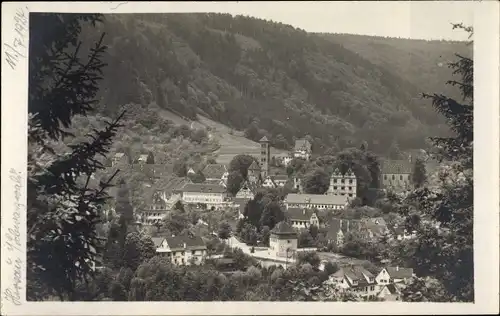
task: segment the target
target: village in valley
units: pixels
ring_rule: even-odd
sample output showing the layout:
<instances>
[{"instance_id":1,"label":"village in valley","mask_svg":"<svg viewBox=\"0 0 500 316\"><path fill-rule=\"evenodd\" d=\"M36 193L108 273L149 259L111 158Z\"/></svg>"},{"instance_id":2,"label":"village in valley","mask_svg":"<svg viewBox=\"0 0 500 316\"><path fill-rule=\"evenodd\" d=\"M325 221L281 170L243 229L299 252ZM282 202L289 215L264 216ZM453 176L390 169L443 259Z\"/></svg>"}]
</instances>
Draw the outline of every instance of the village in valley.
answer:
<instances>
[{"instance_id":1,"label":"village in valley","mask_svg":"<svg viewBox=\"0 0 500 316\"><path fill-rule=\"evenodd\" d=\"M43 12L30 14L27 199L26 301L338 301L474 302L473 193L473 95L472 28L460 24L447 26L465 34L460 41L316 32L254 16L211 13L68 14Z\"/></svg>"},{"instance_id":2,"label":"village in valley","mask_svg":"<svg viewBox=\"0 0 500 316\"><path fill-rule=\"evenodd\" d=\"M133 219L129 222L138 232L151 236L157 254L168 257L174 265L197 265L202 269L207 262L224 267L224 271L230 271L234 261L231 254L224 253L223 249L238 249L256 260L262 267L278 266L285 269L311 255L319 259L316 264L319 270L330 269L331 274L324 282L325 286L351 290L363 299L384 300L399 300L401 290L414 276L413 269L390 264L388 258L377 258L377 265L362 257L357 259L355 253L344 254L343 247L354 238L360 238L366 243L384 243L393 239L400 240L415 238L414 232L406 230L404 223L394 218L389 223L379 211L373 218L369 206L363 206L358 193L358 179L350 166L343 170L335 167L330 175L326 192L313 194L304 192L303 181L308 181L307 176L297 174L292 166L299 164L309 164L320 157L314 154L311 142L307 139L296 139L294 151L274 154L266 135L260 139L260 154L236 154L229 165L218 163L213 159L198 170L186 165L186 175L171 177L162 190L154 185L163 175L155 175L155 169L163 169L154 163L154 153L142 154L130 160L123 151L115 153L111 161L111 169L131 169L149 174L151 181L147 206L143 208L133 208ZM436 171L438 164L430 159L424 150L410 152L406 159L381 161L377 190L382 198L389 192L393 194L404 192L415 184L414 172ZM273 227L267 226L259 232L245 230L252 212L260 212L248 206L266 194L273 195L278 209L273 211L270 222ZM197 213L196 221L186 226L184 230L177 234L168 229L172 212L187 211ZM230 174L236 167L244 169L246 176L235 184ZM115 207L104 209L105 218L115 218L119 215ZM363 210L369 212L359 216L352 215ZM228 185L238 188L231 193Z\"/></svg>"}]
</instances>

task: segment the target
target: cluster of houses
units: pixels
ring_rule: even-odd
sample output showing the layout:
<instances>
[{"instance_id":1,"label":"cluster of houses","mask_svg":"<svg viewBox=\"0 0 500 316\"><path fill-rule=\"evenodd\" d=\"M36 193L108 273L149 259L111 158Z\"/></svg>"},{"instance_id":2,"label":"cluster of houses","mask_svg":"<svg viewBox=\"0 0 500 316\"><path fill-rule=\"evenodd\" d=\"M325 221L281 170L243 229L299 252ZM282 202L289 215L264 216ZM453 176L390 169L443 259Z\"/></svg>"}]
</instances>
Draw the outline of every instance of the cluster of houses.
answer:
<instances>
[{"instance_id":1,"label":"cluster of houses","mask_svg":"<svg viewBox=\"0 0 500 316\"><path fill-rule=\"evenodd\" d=\"M359 265L350 265L341 267L338 271L331 275L325 283L330 286L343 290L348 290L353 291L361 297L370 298L380 298L386 300L398 300L402 290L414 276L412 269L399 267L384 267L375 275ZM202 238L198 236L182 235L169 237L153 238L157 253L159 253L170 259L171 263L177 265L200 265L204 263L207 258L207 248ZM287 221L282 221L276 225L270 233L270 237L268 253L277 258L293 258L296 254L298 248L297 235L297 230Z\"/></svg>"},{"instance_id":2,"label":"cluster of houses","mask_svg":"<svg viewBox=\"0 0 500 316\"><path fill-rule=\"evenodd\" d=\"M401 292L411 280L415 276L412 268L392 267L384 267L375 275L361 266L354 265L341 268L328 279L325 283L340 289L353 291L360 296L367 299L378 298L388 301L395 301L400 300Z\"/></svg>"}]
</instances>

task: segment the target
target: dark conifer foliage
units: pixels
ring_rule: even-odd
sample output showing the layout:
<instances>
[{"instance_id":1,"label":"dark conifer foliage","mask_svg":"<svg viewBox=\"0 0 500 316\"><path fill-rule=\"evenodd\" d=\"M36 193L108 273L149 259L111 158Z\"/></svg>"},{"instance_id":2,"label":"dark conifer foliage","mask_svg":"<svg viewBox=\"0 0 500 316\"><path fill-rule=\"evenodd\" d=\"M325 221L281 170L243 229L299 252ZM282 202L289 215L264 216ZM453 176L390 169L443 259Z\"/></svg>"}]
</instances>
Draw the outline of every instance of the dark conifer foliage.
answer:
<instances>
[{"instance_id":1,"label":"dark conifer foliage","mask_svg":"<svg viewBox=\"0 0 500 316\"><path fill-rule=\"evenodd\" d=\"M121 126L119 122L123 113L101 130L93 130L86 141L69 144L69 152L57 152L52 144L64 138L71 137L71 123L75 115L86 115L94 109L97 103L98 82L102 79L102 71L106 64L101 60L106 48L102 43L104 34L89 50L87 57L81 49L82 44L79 40L82 25L88 23L94 25L102 20L102 16L93 14L31 14L30 22L29 109L28 197L27 206L28 243L27 247L28 265L27 277L28 287L27 296L29 301L56 295L62 300L77 300L76 285L92 276L92 266L97 260L96 255L101 246L101 242L96 233L96 225L100 220L101 207L108 197L106 191L111 185L114 175L95 186L91 185L93 173L104 168L103 162L113 138Z\"/></svg>"}]
</instances>

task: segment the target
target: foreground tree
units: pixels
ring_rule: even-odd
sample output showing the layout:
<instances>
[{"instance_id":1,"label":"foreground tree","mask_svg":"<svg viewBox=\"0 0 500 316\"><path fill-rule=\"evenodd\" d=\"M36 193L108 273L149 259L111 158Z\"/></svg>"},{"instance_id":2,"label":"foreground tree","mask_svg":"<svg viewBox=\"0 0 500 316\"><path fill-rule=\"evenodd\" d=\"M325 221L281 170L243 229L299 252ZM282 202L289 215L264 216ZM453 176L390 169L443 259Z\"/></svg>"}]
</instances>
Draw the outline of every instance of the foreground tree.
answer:
<instances>
[{"instance_id":1,"label":"foreground tree","mask_svg":"<svg viewBox=\"0 0 500 316\"><path fill-rule=\"evenodd\" d=\"M462 94L462 100L458 101L440 94L423 95L431 100L437 111L446 117L455 136L446 138L433 138L432 140L439 151L435 158L447 162L447 167L440 173L440 182L436 187L416 189L405 198L400 206L401 212L406 218L409 230L417 230L417 240L404 243L404 256L398 255L405 263L414 267L416 274L422 277L431 277L439 282L438 291L426 291L426 282L421 280L410 286L411 293L405 293L406 297L422 301L428 300L474 301L473 238L473 62L471 58L457 55L458 61L449 65L461 79L457 81L451 81L447 83L458 87ZM459 24L454 27L462 28L472 33L472 29ZM421 297L426 293L432 293L432 297Z\"/></svg>"},{"instance_id":2,"label":"foreground tree","mask_svg":"<svg viewBox=\"0 0 500 316\"><path fill-rule=\"evenodd\" d=\"M227 240L231 235L231 226L226 222L222 222L219 227L218 232L218 237L223 240Z\"/></svg>"},{"instance_id":3,"label":"foreground tree","mask_svg":"<svg viewBox=\"0 0 500 316\"><path fill-rule=\"evenodd\" d=\"M68 130L75 115L84 115L94 109L97 104L98 81L102 79L102 72L105 65L101 60L106 48L102 43L103 37L90 49L87 58L82 58L81 44L78 40L83 24L101 22L101 16L93 14L35 14L30 17L30 36L28 150L27 246L27 300L44 299L47 294L55 293L61 300L77 300L76 284L80 282L86 282L93 274L92 266L97 260L97 254L102 245L96 233L100 209L108 197L106 191L115 175L95 188L91 186L91 176L104 167L101 157L105 156L120 125L119 120L108 122L103 130L92 130L87 141L73 142L65 153L55 151L56 143L71 139L72 133ZM37 284L51 293L41 293L33 286Z\"/></svg>"}]
</instances>

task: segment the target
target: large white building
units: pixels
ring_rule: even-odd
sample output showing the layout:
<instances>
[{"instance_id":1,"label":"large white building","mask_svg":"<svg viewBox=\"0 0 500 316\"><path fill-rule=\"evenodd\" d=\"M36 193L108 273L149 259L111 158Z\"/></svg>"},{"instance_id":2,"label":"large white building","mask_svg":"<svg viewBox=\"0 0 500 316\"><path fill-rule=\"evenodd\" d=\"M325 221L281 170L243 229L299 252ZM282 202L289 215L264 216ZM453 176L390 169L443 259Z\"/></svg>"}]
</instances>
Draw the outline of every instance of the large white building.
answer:
<instances>
[{"instance_id":1,"label":"large white building","mask_svg":"<svg viewBox=\"0 0 500 316\"><path fill-rule=\"evenodd\" d=\"M322 209L344 209L348 204L348 196L336 195L310 194L301 194L291 193L286 196L285 201L286 208L305 208L309 209L314 208L321 210Z\"/></svg>"},{"instance_id":2,"label":"large white building","mask_svg":"<svg viewBox=\"0 0 500 316\"><path fill-rule=\"evenodd\" d=\"M217 208L221 207L227 203L227 195L226 188L220 185L215 184L193 183L187 183L182 189L182 201L187 204L206 204L208 208L212 207Z\"/></svg>"},{"instance_id":3,"label":"large white building","mask_svg":"<svg viewBox=\"0 0 500 316\"><path fill-rule=\"evenodd\" d=\"M327 192L328 195L337 195L346 196L351 199L356 198L357 194L356 195L357 189L357 180L355 175L350 168L344 175L337 168L331 176L330 180L330 184L329 188Z\"/></svg>"}]
</instances>

